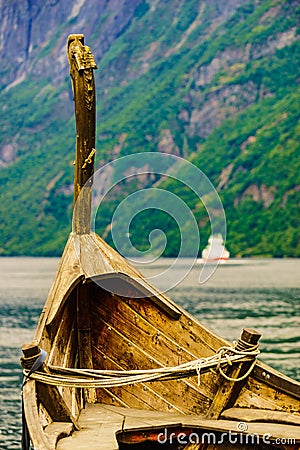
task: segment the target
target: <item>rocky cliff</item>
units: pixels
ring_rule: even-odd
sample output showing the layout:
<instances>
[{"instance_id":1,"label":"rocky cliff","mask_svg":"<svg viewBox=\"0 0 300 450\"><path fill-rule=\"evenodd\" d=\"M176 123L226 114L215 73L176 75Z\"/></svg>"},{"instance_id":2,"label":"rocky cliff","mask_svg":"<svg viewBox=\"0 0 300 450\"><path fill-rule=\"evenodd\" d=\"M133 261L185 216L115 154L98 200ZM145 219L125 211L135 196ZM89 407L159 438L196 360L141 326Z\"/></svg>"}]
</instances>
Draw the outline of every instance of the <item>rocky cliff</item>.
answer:
<instances>
[{"instance_id":1,"label":"rocky cliff","mask_svg":"<svg viewBox=\"0 0 300 450\"><path fill-rule=\"evenodd\" d=\"M72 162L74 155L74 123L72 97L65 47L68 33L84 33L100 69L95 73L98 96L97 164L134 152L145 151L171 153L191 160L203 170L214 183L224 202L228 225L228 246L234 254L251 255L300 256L296 210L299 203L299 106L299 8L297 0L215 0L211 1L189 0L88 0L66 1L46 0L8 1L0 0L1 91L0 168L1 199L0 254L59 254L69 230L72 200ZM105 215L100 227L107 230L110 214ZM209 234L205 220L199 212L198 220ZM194 211L202 208L197 204L193 204ZM152 179L144 179L144 185Z\"/></svg>"},{"instance_id":2,"label":"rocky cliff","mask_svg":"<svg viewBox=\"0 0 300 450\"><path fill-rule=\"evenodd\" d=\"M83 0L47 0L43 1L25 0L21 2L17 0L0 0L0 17L1 33L0 56L2 63L1 71L2 75L1 85L10 88L23 81L29 76L36 80L42 77L49 78L58 86L65 78L68 70L65 53L66 37L72 33L84 33L94 45L96 60L100 60L118 36L124 32L128 26L136 9L143 0L109 0L105 1Z\"/></svg>"}]
</instances>

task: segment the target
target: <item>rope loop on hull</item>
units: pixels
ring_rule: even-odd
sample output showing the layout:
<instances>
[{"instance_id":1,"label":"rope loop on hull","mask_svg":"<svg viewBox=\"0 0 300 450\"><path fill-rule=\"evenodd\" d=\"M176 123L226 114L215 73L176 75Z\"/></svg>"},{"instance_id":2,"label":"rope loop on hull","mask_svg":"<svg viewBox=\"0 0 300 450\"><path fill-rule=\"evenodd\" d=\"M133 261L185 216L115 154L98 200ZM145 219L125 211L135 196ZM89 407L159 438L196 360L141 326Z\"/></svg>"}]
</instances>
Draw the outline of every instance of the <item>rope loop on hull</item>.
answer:
<instances>
[{"instance_id":1,"label":"rope loop on hull","mask_svg":"<svg viewBox=\"0 0 300 450\"><path fill-rule=\"evenodd\" d=\"M39 370L31 373L27 368L23 368L26 379L30 378L45 384L75 388L107 388L118 387L138 383L179 379L194 376L198 376L198 385L200 385L200 374L210 371L216 373L220 373L226 380L237 382L246 378L251 372L256 362L256 358L259 353L258 344L252 345L240 341L232 346L223 346L213 355L209 357L197 359L183 364L171 367L159 367L154 369L140 370L102 370L71 368L67 368L51 365L46 366L47 370L43 371ZM243 376L236 378L231 378L226 375L224 371L225 368L234 364L253 360L250 367Z\"/></svg>"}]
</instances>

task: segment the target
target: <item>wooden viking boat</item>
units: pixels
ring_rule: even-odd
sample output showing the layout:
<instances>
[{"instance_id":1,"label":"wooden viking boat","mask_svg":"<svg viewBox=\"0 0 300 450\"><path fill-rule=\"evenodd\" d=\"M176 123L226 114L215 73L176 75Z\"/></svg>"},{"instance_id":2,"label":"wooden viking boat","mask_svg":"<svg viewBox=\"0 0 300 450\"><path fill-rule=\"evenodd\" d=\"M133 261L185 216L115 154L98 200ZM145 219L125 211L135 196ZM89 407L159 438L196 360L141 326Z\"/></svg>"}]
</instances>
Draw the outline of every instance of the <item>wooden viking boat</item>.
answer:
<instances>
[{"instance_id":1,"label":"wooden viking boat","mask_svg":"<svg viewBox=\"0 0 300 450\"><path fill-rule=\"evenodd\" d=\"M95 139L95 93L93 71L96 67L92 54L84 42L84 35L70 35L67 48L74 92L77 133L75 176L75 198L77 213L73 221L73 229L67 243L32 342L23 346L24 383L22 388L23 422L22 446L24 450L32 445L35 450L126 449L238 449L300 448L299 414L300 384L257 360L259 334L251 329L244 329L236 345L232 345L205 327L154 287L132 266L90 229L91 196Z\"/></svg>"}]
</instances>

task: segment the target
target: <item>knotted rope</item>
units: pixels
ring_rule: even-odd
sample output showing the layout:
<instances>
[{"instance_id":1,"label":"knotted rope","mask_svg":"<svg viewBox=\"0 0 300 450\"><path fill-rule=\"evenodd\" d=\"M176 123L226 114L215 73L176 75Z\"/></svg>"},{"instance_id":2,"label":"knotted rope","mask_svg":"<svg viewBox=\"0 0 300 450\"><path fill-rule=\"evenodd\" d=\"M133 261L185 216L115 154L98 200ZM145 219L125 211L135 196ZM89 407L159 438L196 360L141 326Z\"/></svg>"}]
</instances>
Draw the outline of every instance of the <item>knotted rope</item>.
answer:
<instances>
[{"instance_id":1,"label":"knotted rope","mask_svg":"<svg viewBox=\"0 0 300 450\"><path fill-rule=\"evenodd\" d=\"M24 368L24 374L26 379L30 378L42 383L57 386L62 386L74 388L107 388L118 387L138 383L179 379L189 377L196 375L198 378L198 385L200 385L200 375L205 372L212 371L215 373L219 373L228 380L236 382L245 379L251 372L256 362L256 358L259 353L258 345L253 345L243 342L239 339L238 343L233 346L223 346L213 355L209 357L197 359L183 364L171 367L162 367L153 369L139 370L99 370L89 369L67 368L51 365L46 365L46 371L37 371L30 373L28 369ZM238 378L231 378L224 373L223 368L236 363L252 360L253 358L253 363L244 375Z\"/></svg>"}]
</instances>

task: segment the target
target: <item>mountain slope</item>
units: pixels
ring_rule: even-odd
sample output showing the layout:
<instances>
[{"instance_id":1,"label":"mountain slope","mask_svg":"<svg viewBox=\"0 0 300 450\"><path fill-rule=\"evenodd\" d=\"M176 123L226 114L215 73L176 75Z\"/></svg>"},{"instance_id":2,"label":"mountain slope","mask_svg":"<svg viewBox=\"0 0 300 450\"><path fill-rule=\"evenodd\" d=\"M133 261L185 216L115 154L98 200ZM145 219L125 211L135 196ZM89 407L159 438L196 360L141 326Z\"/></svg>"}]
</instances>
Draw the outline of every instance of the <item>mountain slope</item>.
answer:
<instances>
[{"instance_id":1,"label":"mountain slope","mask_svg":"<svg viewBox=\"0 0 300 450\"><path fill-rule=\"evenodd\" d=\"M109 1L99 8L94 1L65 2L62 10L48 2L39 2L23 11L20 29L15 35L7 33L2 50L5 61L1 76L3 84L0 97L2 107L0 163L1 178L0 229L0 255L18 254L55 255L60 253L69 231L72 205L72 185L75 138L72 97L64 48L67 36L70 32L84 32L100 68L95 74L98 92L97 165L126 154L148 151L162 151L187 158L204 171L216 187L223 201L227 218L228 246L234 255L300 256L299 235L299 48L299 7L297 1L224 1L174 0L129 2L130 9L125 1ZM142 249L146 245L144 232L151 227L152 215L144 213L133 225L132 232ZM199 201L183 191L182 195L194 210L206 240L210 228ZM106 205L98 224L100 231L108 230L112 208L121 200L118 192ZM2 10L1 23L18 23L11 10L14 2ZM165 255L175 255L178 242L173 230L165 230L173 240L166 250ZM180 194L181 189L169 182L161 185ZM155 227L164 224L165 218L157 215ZM47 32L43 31L46 17L50 17ZM18 67L11 61L20 59Z\"/></svg>"}]
</instances>

